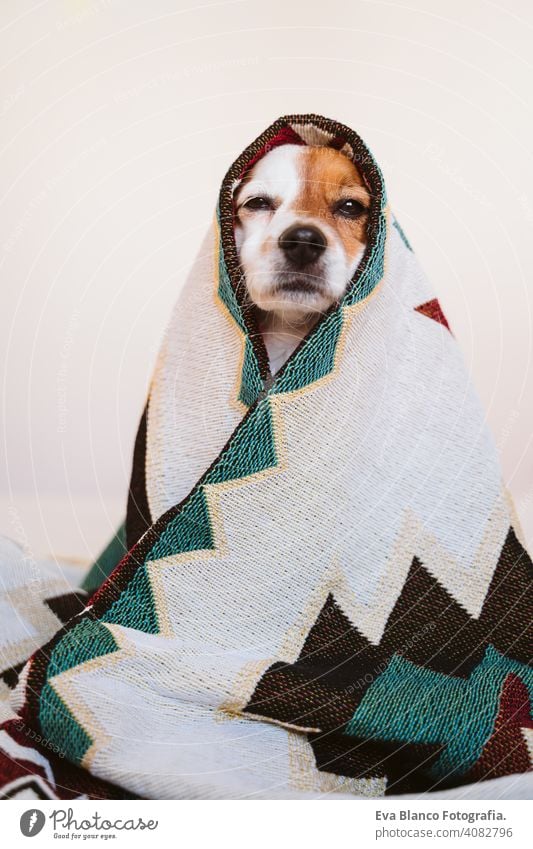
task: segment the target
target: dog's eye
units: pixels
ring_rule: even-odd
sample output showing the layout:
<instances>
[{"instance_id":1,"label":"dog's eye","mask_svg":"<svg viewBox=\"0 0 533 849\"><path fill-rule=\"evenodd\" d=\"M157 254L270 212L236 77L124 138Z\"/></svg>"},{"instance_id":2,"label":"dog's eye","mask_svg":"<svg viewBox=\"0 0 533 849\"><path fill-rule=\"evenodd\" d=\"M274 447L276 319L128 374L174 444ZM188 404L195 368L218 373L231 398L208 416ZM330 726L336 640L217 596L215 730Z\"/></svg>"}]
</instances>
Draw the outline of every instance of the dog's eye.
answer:
<instances>
[{"instance_id":1,"label":"dog's eye","mask_svg":"<svg viewBox=\"0 0 533 849\"><path fill-rule=\"evenodd\" d=\"M344 217L354 219L358 218L367 211L363 204L354 199L345 199L337 204L335 208L335 213L339 214Z\"/></svg>"},{"instance_id":2,"label":"dog's eye","mask_svg":"<svg viewBox=\"0 0 533 849\"><path fill-rule=\"evenodd\" d=\"M253 211L270 211L274 208L272 200L266 197L258 196L260 197L254 197L249 199L243 204L243 208Z\"/></svg>"}]
</instances>

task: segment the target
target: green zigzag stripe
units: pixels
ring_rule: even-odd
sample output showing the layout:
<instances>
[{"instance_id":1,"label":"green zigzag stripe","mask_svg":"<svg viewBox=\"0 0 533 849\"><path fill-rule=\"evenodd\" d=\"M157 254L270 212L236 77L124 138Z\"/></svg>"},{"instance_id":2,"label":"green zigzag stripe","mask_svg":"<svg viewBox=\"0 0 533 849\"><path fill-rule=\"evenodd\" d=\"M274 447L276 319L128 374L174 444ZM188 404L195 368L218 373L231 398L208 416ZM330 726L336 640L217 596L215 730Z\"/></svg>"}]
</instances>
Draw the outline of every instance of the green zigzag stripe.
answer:
<instances>
[{"instance_id":1,"label":"green zigzag stripe","mask_svg":"<svg viewBox=\"0 0 533 849\"><path fill-rule=\"evenodd\" d=\"M233 318L243 332L246 332L246 327L238 301L228 273L224 259L222 248L219 252L219 264L218 262L219 271L218 294ZM220 210L217 210L217 223L219 238L221 240L220 225Z\"/></svg>"},{"instance_id":2,"label":"green zigzag stripe","mask_svg":"<svg viewBox=\"0 0 533 849\"><path fill-rule=\"evenodd\" d=\"M398 232L403 242L408 249L413 252L412 246L410 244L405 234L398 221L394 218L392 223Z\"/></svg>"},{"instance_id":3,"label":"green zigzag stripe","mask_svg":"<svg viewBox=\"0 0 533 849\"><path fill-rule=\"evenodd\" d=\"M368 297L383 277L384 271L385 246L387 234L387 225L383 206L378 223L378 230L373 248L357 286L348 292L344 299L343 304L347 306L351 306Z\"/></svg>"},{"instance_id":4,"label":"green zigzag stripe","mask_svg":"<svg viewBox=\"0 0 533 849\"><path fill-rule=\"evenodd\" d=\"M114 652L119 648L108 628L99 622L91 619L85 619L69 630L51 651L47 672L47 681L43 687L39 699L39 720L44 737L52 741L61 741L62 750L67 758L75 763L80 763L92 740L76 719L49 682L56 676L91 659Z\"/></svg>"},{"instance_id":5,"label":"green zigzag stripe","mask_svg":"<svg viewBox=\"0 0 533 849\"><path fill-rule=\"evenodd\" d=\"M277 457L271 407L269 399L264 399L246 418L216 465L207 475L204 484L214 484L236 479L242 479L276 465ZM190 497L176 516L170 521L148 553L145 561L152 561L191 551L213 549L215 544L209 513L209 509L204 486L200 486ZM109 617L123 598L124 592L107 615ZM128 606L132 600L131 596L125 603L125 614ZM122 619L119 624L127 624ZM111 621L118 621L114 617Z\"/></svg>"},{"instance_id":6,"label":"green zigzag stripe","mask_svg":"<svg viewBox=\"0 0 533 849\"><path fill-rule=\"evenodd\" d=\"M80 764L85 754L93 742L91 738L76 720L69 709L50 684L46 683L42 690L40 698L40 719L43 736L50 741L60 741L62 755L66 757L73 763Z\"/></svg>"},{"instance_id":7,"label":"green zigzag stripe","mask_svg":"<svg viewBox=\"0 0 533 849\"><path fill-rule=\"evenodd\" d=\"M110 630L98 620L86 618L65 633L61 641L57 643L51 651L48 666L48 680L86 661L118 650L118 646Z\"/></svg>"},{"instance_id":8,"label":"green zigzag stripe","mask_svg":"<svg viewBox=\"0 0 533 849\"><path fill-rule=\"evenodd\" d=\"M243 362L241 378L241 384L238 399L248 407L251 407L264 387L259 370L253 346L249 337L246 337L245 341Z\"/></svg>"},{"instance_id":9,"label":"green zigzag stripe","mask_svg":"<svg viewBox=\"0 0 533 849\"><path fill-rule=\"evenodd\" d=\"M428 773L437 778L463 775L476 763L493 731L504 681L509 673L516 673L527 687L533 699L533 670L521 663L501 655L493 646L489 646L482 660L466 680L446 675L418 666L398 655L393 657L385 670L369 688L345 730L347 734L361 738L370 738L392 741L445 744L445 749L434 764L428 769Z\"/></svg>"},{"instance_id":10,"label":"green zigzag stripe","mask_svg":"<svg viewBox=\"0 0 533 849\"><path fill-rule=\"evenodd\" d=\"M222 250L219 252L219 271L218 294L238 326L246 336L240 388L238 398L242 403L249 407L254 403L263 386L260 370L251 341L247 334L246 324L226 267ZM217 209L217 224L220 238L220 210Z\"/></svg>"},{"instance_id":11,"label":"green zigzag stripe","mask_svg":"<svg viewBox=\"0 0 533 849\"><path fill-rule=\"evenodd\" d=\"M100 621L111 623L149 633L154 634L159 632L159 626L156 607L147 570L146 563L138 568L130 582L106 613L101 617Z\"/></svg>"},{"instance_id":12,"label":"green zigzag stripe","mask_svg":"<svg viewBox=\"0 0 533 849\"><path fill-rule=\"evenodd\" d=\"M147 555L147 561L155 560L170 556L177 553L190 552L196 550L213 549L214 542L206 496L202 487L194 492L175 518L171 520Z\"/></svg>"},{"instance_id":13,"label":"green zigzag stripe","mask_svg":"<svg viewBox=\"0 0 533 849\"><path fill-rule=\"evenodd\" d=\"M279 379L272 385L271 394L279 394L298 390L316 381L330 373L333 368L338 340L341 332L344 319L342 308L332 313L318 326L313 334L296 355L290 360Z\"/></svg>"},{"instance_id":14,"label":"green zigzag stripe","mask_svg":"<svg viewBox=\"0 0 533 849\"><path fill-rule=\"evenodd\" d=\"M205 481L206 484L220 483L236 479L243 478L271 467L277 464L274 430L270 402L267 397L255 407L236 432L227 449L221 456L218 462L208 474Z\"/></svg>"}]
</instances>

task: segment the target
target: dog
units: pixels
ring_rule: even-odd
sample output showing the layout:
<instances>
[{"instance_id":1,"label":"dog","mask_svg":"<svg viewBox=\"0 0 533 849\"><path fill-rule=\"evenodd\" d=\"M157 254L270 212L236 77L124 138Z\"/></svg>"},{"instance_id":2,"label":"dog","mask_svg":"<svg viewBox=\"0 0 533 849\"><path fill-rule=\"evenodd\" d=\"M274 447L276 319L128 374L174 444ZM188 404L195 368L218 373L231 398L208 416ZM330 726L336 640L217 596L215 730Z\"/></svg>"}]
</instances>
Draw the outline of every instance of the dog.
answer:
<instances>
[{"instance_id":1,"label":"dog","mask_svg":"<svg viewBox=\"0 0 533 849\"><path fill-rule=\"evenodd\" d=\"M359 171L348 157L334 148L287 144L273 149L255 164L237 187L234 194L235 240L249 300L256 308L258 328L262 334L269 358L271 372L274 376L325 311L342 298L363 254L371 196Z\"/></svg>"}]
</instances>

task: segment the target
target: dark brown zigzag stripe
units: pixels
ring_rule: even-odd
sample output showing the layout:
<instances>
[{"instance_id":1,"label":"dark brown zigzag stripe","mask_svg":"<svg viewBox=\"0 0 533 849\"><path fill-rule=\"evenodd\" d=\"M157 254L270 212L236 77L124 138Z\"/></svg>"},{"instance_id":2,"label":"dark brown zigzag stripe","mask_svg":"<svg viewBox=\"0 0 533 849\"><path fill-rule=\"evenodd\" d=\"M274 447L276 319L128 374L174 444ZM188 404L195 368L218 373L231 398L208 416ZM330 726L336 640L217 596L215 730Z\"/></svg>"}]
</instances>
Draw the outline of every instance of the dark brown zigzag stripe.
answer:
<instances>
[{"instance_id":1,"label":"dark brown zigzag stripe","mask_svg":"<svg viewBox=\"0 0 533 849\"><path fill-rule=\"evenodd\" d=\"M5 785L0 793L0 800L7 800L14 799L18 801L21 798L36 798L43 801L56 799L57 795L50 790L46 793L42 785L35 779L29 778L24 783L17 783L16 787L11 791L9 783ZM47 788L49 786L48 782L43 782Z\"/></svg>"},{"instance_id":2,"label":"dark brown zigzag stripe","mask_svg":"<svg viewBox=\"0 0 533 849\"><path fill-rule=\"evenodd\" d=\"M85 591L77 590L79 591L64 594L59 596L52 597L44 600L44 602L63 624L67 622L74 616L81 612L86 605L88 599L88 595Z\"/></svg>"},{"instance_id":3,"label":"dark brown zigzag stripe","mask_svg":"<svg viewBox=\"0 0 533 849\"><path fill-rule=\"evenodd\" d=\"M139 539L152 523L146 489L146 473L145 469L146 457L147 424L148 406L149 402L147 402L140 421L135 442L130 483L128 497L126 519L126 539L128 551Z\"/></svg>"},{"instance_id":4,"label":"dark brown zigzag stripe","mask_svg":"<svg viewBox=\"0 0 533 849\"><path fill-rule=\"evenodd\" d=\"M274 663L261 677L244 711L294 725L336 731L350 719L366 690L384 670L393 654L397 653L416 664L454 677L468 677L484 656L487 646L491 643L503 654L524 662L529 660L530 633L523 633L523 623L529 624L532 618L529 610L531 561L510 529L490 585L480 617L474 620L415 557L401 593L389 618L379 645L373 646L348 619L331 594L310 631L297 661L293 664Z\"/></svg>"},{"instance_id":5,"label":"dark brown zigzag stripe","mask_svg":"<svg viewBox=\"0 0 533 849\"><path fill-rule=\"evenodd\" d=\"M10 689L14 689L18 683L20 673L25 665L25 661L13 666L6 669L0 673L0 678Z\"/></svg>"},{"instance_id":6,"label":"dark brown zigzag stripe","mask_svg":"<svg viewBox=\"0 0 533 849\"><path fill-rule=\"evenodd\" d=\"M387 793L423 792L437 787L435 780L428 778L427 771L442 752L443 746L435 744L431 745L387 743L382 741L353 738L333 732L322 734L309 734L308 738L313 750L317 768L321 771L358 779L363 778L387 778Z\"/></svg>"},{"instance_id":7,"label":"dark brown zigzag stripe","mask_svg":"<svg viewBox=\"0 0 533 849\"><path fill-rule=\"evenodd\" d=\"M520 543L513 529L510 528L498 565L490 585L480 618L480 627L487 641L492 643L503 654L508 655L526 664L531 664L533 652L533 619L532 612L533 566L530 556Z\"/></svg>"},{"instance_id":8,"label":"dark brown zigzag stripe","mask_svg":"<svg viewBox=\"0 0 533 849\"><path fill-rule=\"evenodd\" d=\"M26 734L26 725L16 718L5 723L2 727L7 734L21 746L26 747L30 746L45 758L51 768L56 786L52 787L42 766L21 758L15 760L0 750L0 768L1 784L7 784L17 778L27 775L29 780L37 774L50 788L50 796L69 800L85 793L90 799L137 799L137 796L76 766L41 744L34 736Z\"/></svg>"},{"instance_id":9,"label":"dark brown zigzag stripe","mask_svg":"<svg viewBox=\"0 0 533 849\"><path fill-rule=\"evenodd\" d=\"M357 682L364 682L369 670L374 670L387 659L380 647L373 647L368 642L350 622L330 594L305 642L299 658L294 664L277 663L270 667L260 679L248 704L244 711L302 727L335 730L341 728L351 717L364 691L353 685Z\"/></svg>"},{"instance_id":10,"label":"dark brown zigzag stripe","mask_svg":"<svg viewBox=\"0 0 533 849\"><path fill-rule=\"evenodd\" d=\"M474 619L415 558L402 592L390 616L380 644L389 657L396 652L416 663L446 674L467 677L482 658L488 645L492 644L501 653L528 664L531 658L531 589L533 569L530 558L519 542L514 531L510 527L478 619Z\"/></svg>"}]
</instances>

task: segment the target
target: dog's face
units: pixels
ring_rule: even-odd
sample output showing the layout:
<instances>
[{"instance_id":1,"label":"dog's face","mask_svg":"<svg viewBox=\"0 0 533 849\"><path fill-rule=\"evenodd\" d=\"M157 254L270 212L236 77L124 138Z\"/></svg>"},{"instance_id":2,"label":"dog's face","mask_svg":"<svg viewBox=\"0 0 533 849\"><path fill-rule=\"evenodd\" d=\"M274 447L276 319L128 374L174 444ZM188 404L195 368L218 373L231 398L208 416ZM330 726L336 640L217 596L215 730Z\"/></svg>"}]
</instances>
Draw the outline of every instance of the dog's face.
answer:
<instances>
[{"instance_id":1,"label":"dog's face","mask_svg":"<svg viewBox=\"0 0 533 849\"><path fill-rule=\"evenodd\" d=\"M254 166L236 191L235 202L236 215L235 238L250 299L263 311L285 316L289 321L305 320L309 315L323 312L343 296L364 250L370 195L356 167L345 155L332 148L294 145L284 145L270 151Z\"/></svg>"}]
</instances>

